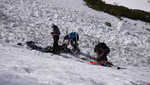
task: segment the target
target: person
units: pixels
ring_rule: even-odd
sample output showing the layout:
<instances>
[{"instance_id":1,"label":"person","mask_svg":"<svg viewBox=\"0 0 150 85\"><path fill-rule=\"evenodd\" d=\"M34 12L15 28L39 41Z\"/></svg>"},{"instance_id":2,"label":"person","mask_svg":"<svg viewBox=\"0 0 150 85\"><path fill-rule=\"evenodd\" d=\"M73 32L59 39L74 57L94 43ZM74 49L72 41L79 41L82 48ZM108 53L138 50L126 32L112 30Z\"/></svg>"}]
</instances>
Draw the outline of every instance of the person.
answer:
<instances>
[{"instance_id":1,"label":"person","mask_svg":"<svg viewBox=\"0 0 150 85\"><path fill-rule=\"evenodd\" d=\"M58 26L57 26L54 24L52 24L53 32L51 32L54 42L53 43L53 51L52 52L56 54L59 53L59 47L58 43L60 34L60 30L59 30Z\"/></svg>"},{"instance_id":2,"label":"person","mask_svg":"<svg viewBox=\"0 0 150 85\"><path fill-rule=\"evenodd\" d=\"M68 46L70 45L72 48L70 50L71 53L75 52L73 53L78 52L80 51L78 47L79 36L77 32L72 32L68 34L64 37L63 44L63 45L65 49L63 50L69 49Z\"/></svg>"},{"instance_id":3,"label":"person","mask_svg":"<svg viewBox=\"0 0 150 85\"><path fill-rule=\"evenodd\" d=\"M110 48L103 42L98 43L96 46L95 44L94 52L97 54L96 61L103 66L108 66L109 67L113 66L113 64L109 62L108 61L107 56L110 52Z\"/></svg>"}]
</instances>

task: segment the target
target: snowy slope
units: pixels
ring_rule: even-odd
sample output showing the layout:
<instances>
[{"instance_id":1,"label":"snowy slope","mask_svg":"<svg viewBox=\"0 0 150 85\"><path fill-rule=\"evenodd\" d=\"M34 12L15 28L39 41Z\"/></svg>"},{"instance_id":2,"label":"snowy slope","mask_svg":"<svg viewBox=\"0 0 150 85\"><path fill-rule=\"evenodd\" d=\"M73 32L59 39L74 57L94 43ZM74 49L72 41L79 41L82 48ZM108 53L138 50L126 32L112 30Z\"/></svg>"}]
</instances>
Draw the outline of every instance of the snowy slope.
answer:
<instances>
[{"instance_id":1,"label":"snowy slope","mask_svg":"<svg viewBox=\"0 0 150 85\"><path fill-rule=\"evenodd\" d=\"M138 21L136 21L125 19L121 21L114 17L104 13L99 12L99 13L90 9L85 6L89 12L90 13L86 13L84 8L82 4L83 3L81 3L77 1L77 3L83 7L81 10L77 9L76 10L76 6L72 5L75 9L63 8L64 4L62 9L59 4L58 7L54 5L55 3L50 0L45 0L42 2L39 0L25 0L27 1L21 0L1 0L1 4L0 9L1 7L0 16L1 20L0 21L0 39L5 42L13 44L17 44L19 42L23 42L27 41L32 40L38 43L43 46L52 45L53 42L50 33L52 31L51 24L53 23L57 24L61 31L61 34L60 45L63 37L67 32L76 31L80 34L80 47L88 52L92 55L94 55L93 52L94 45L95 45L97 41L99 41L106 42L111 49L110 57L109 57L112 62L118 64L126 65L130 64L134 65L149 66L150 62L149 63L150 57L150 48L149 50L150 44L150 24ZM105 26L105 22L109 22L112 26L110 27L106 25ZM58 1L57 3L62 3Z\"/></svg>"},{"instance_id":2,"label":"snowy slope","mask_svg":"<svg viewBox=\"0 0 150 85\"><path fill-rule=\"evenodd\" d=\"M127 8L133 9L137 9L145 11L150 12L150 1L148 0L137 0L139 1L135 0L102 0L109 4L117 5L122 6L129 7Z\"/></svg>"},{"instance_id":3,"label":"snowy slope","mask_svg":"<svg viewBox=\"0 0 150 85\"><path fill-rule=\"evenodd\" d=\"M149 68L148 68L126 67L129 69L117 70L105 67L97 66L89 64L78 59L73 56L65 54L58 55L54 55L49 53L43 53L36 51L32 51L25 48L20 47L16 46L10 47L12 46L7 46L0 44L0 53L1 57L0 62L0 85L147 85L149 82L150 72Z\"/></svg>"},{"instance_id":4,"label":"snowy slope","mask_svg":"<svg viewBox=\"0 0 150 85\"><path fill-rule=\"evenodd\" d=\"M0 64L0 74L1 76L0 81L0 85L50 85L137 85L147 85L147 83L150 83L149 77L150 64L150 24L144 22L127 19L120 20L112 16L102 12L98 12L88 8L82 0L19 0L0 0ZM124 66L128 68L127 70L121 71L114 70L110 68L99 67L86 63L80 62L80 60L74 56L69 55L65 54L57 55L48 54L35 51L31 51L28 49L26 49L26 46L20 47L16 46L17 43L24 43L27 41L32 40L36 42L40 46L44 47L52 44L53 42L50 33L52 31L51 24L54 23L60 28L61 32L60 45L64 36L68 32L76 31L80 34L80 39L79 44L82 51L87 54L95 55L93 51L94 46L98 41L102 41L107 43L107 45L111 48L111 52L108 57L110 61L117 65ZM112 26L110 27L105 24L105 22L109 22Z\"/></svg>"}]
</instances>

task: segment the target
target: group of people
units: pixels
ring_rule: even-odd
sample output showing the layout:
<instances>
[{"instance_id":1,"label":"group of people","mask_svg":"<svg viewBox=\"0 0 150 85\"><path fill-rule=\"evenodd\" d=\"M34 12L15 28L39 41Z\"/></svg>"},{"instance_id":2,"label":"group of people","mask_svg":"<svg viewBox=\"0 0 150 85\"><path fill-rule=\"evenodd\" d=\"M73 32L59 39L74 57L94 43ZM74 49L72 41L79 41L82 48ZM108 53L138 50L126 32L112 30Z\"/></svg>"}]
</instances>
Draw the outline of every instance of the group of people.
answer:
<instances>
[{"instance_id":1,"label":"group of people","mask_svg":"<svg viewBox=\"0 0 150 85\"><path fill-rule=\"evenodd\" d=\"M59 30L58 26L57 26L53 24L52 26L53 30L53 32L51 32L51 33L53 37L54 42L53 45L53 52L54 54L58 54L62 51L65 52L63 51L68 52L73 52L71 53L75 52L79 52L80 51L78 47L79 36L77 32L72 32L66 35L63 40L63 44L61 45L58 44L60 34L60 30ZM69 46L73 48L68 48Z\"/></svg>"},{"instance_id":2,"label":"group of people","mask_svg":"<svg viewBox=\"0 0 150 85\"><path fill-rule=\"evenodd\" d=\"M58 45L59 38L60 34L60 29L59 31L58 25L57 27L54 23L52 26L53 30L53 32L51 32L51 33L53 37L54 42L53 45L53 53L56 54L60 53L62 51L68 51L69 49L69 52L80 52L80 50L78 46L79 36L77 32L72 32L66 35L63 40L63 44L62 45ZM97 55L96 60L98 62L102 65L105 66L109 66L107 65L111 66L112 64L108 62L106 61L108 61L107 56L109 54L110 50L108 46L104 43L103 42L101 43L97 43L99 44L95 45L94 51ZM71 49L67 47L69 46L70 44L72 48Z\"/></svg>"}]
</instances>

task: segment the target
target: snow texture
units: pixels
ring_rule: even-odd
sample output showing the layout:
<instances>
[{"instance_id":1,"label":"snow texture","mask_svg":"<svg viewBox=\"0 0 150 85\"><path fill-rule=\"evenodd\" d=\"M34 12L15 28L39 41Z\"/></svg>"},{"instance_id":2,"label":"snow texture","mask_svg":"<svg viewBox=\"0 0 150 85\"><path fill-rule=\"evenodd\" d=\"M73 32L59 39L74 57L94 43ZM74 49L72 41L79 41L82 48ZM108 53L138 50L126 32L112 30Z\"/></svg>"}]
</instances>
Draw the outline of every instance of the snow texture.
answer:
<instances>
[{"instance_id":1,"label":"snow texture","mask_svg":"<svg viewBox=\"0 0 150 85\"><path fill-rule=\"evenodd\" d=\"M150 12L150 0L137 0L139 1L135 0L102 0L109 4L117 5L122 6L129 7L127 8L134 9L141 10L145 11Z\"/></svg>"},{"instance_id":2,"label":"snow texture","mask_svg":"<svg viewBox=\"0 0 150 85\"><path fill-rule=\"evenodd\" d=\"M82 0L18 0L0 0L0 85L148 85L150 82L150 24L145 22L140 21L136 21L124 18L120 20L108 14L102 12L98 12L88 8ZM60 28L61 34L60 40L59 44L62 44L63 37L68 33L74 31L78 32L80 38L79 45L82 52L89 55L95 56L93 49L95 45L99 42L104 42L110 47L111 51L108 57L110 61L116 65L125 67L128 69L122 70L116 70L109 68L88 64L87 62L84 62L76 57L68 54L54 55L50 53L43 53L36 51L27 49L25 42L31 40L36 42L40 46L45 47L52 44L53 42L51 34L52 29L51 27L52 23L56 24ZM22 46L17 46L16 43L22 43ZM111 23L111 26L107 26L106 23Z\"/></svg>"}]
</instances>

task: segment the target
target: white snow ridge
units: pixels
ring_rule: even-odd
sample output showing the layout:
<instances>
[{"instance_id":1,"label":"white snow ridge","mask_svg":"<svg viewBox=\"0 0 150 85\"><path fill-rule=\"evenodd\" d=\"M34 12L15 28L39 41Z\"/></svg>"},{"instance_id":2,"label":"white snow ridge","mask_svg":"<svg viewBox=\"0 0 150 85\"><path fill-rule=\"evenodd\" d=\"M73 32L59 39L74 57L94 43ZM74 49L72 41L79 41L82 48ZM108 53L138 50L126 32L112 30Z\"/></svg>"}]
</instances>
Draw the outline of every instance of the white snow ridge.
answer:
<instances>
[{"instance_id":1,"label":"white snow ridge","mask_svg":"<svg viewBox=\"0 0 150 85\"><path fill-rule=\"evenodd\" d=\"M106 13L95 11L87 7L82 0L0 0L0 85L150 85L150 24L145 22L137 21L132 20L124 18L120 20ZM52 23L56 24L60 28L61 34L59 45L62 41L67 32L71 32L73 31L78 32L80 37L79 44L81 51L85 53L90 55L95 56L93 49L98 41L104 42L110 47L111 51L108 57L109 61L118 66L124 67L128 69L115 70L111 68L93 65L83 61L76 57L72 55L68 54L64 54L56 55L49 53L45 53L33 50L28 49L24 43L31 40L36 42L40 46L44 47L52 44L53 40L51 35L52 29L51 27ZM111 23L111 26L107 26L105 22ZM17 43L22 43L24 46L18 46Z\"/></svg>"}]
</instances>

